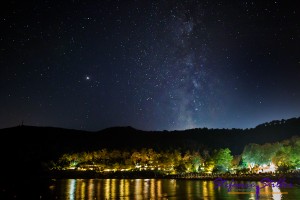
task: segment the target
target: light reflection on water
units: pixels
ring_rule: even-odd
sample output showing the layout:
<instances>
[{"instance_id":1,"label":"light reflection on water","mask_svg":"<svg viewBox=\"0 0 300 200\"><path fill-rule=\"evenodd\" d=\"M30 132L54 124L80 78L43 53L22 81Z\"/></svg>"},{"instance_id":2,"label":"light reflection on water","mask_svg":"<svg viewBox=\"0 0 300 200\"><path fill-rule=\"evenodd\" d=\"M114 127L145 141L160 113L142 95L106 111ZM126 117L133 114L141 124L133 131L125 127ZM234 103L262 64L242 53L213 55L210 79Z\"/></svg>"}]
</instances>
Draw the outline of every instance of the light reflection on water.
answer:
<instances>
[{"instance_id":1,"label":"light reflection on water","mask_svg":"<svg viewBox=\"0 0 300 200\"><path fill-rule=\"evenodd\" d=\"M58 180L54 182L55 187L50 188L52 195L55 199L72 200L84 199L88 200L101 199L119 199L126 200L137 199L135 200L144 199L171 199L175 200L184 199L192 199L215 200L223 199L232 200L246 200L250 199L269 200L300 199L300 188L296 186L289 188L280 189L277 187L265 187L260 190L261 193L258 199L255 193L255 189L242 190L246 192L253 192L248 194L229 194L226 188L216 187L213 181L191 180L159 179L66 179L62 180ZM288 194L280 194L281 191L288 192ZM261 187L262 183L255 183ZM237 192L241 190L232 190Z\"/></svg>"}]
</instances>

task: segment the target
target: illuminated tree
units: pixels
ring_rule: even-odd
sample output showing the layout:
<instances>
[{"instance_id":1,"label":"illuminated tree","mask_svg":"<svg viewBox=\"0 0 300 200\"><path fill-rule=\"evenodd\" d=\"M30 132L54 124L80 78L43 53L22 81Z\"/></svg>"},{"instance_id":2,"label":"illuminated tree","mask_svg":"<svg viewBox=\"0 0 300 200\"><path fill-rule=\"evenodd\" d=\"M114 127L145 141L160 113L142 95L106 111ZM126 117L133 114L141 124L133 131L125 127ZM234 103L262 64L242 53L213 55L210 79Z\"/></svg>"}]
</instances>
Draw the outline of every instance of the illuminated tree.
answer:
<instances>
[{"instance_id":1,"label":"illuminated tree","mask_svg":"<svg viewBox=\"0 0 300 200\"><path fill-rule=\"evenodd\" d=\"M253 168L255 164L259 164L259 159L261 152L259 151L260 149L258 144L254 144L252 143L245 146L242 155L242 159L247 163L249 164L247 165L251 167L249 168Z\"/></svg>"},{"instance_id":2,"label":"illuminated tree","mask_svg":"<svg viewBox=\"0 0 300 200\"><path fill-rule=\"evenodd\" d=\"M69 166L70 166L71 161L72 163L72 158L70 154L63 154L59 159L58 163L62 166L64 167Z\"/></svg>"},{"instance_id":3,"label":"illuminated tree","mask_svg":"<svg viewBox=\"0 0 300 200\"><path fill-rule=\"evenodd\" d=\"M300 166L300 138L298 137L297 137L292 138L292 139L284 141L283 145L276 153L273 157L273 161L279 168L279 170L284 171L290 169L299 168Z\"/></svg>"},{"instance_id":4,"label":"illuminated tree","mask_svg":"<svg viewBox=\"0 0 300 200\"><path fill-rule=\"evenodd\" d=\"M158 157L158 162L161 168L165 170L168 169L173 169L174 165L174 161L173 154L171 152L167 151L160 153L160 157Z\"/></svg>"},{"instance_id":5,"label":"illuminated tree","mask_svg":"<svg viewBox=\"0 0 300 200\"><path fill-rule=\"evenodd\" d=\"M273 157L272 161L278 166L290 165L291 164L290 161L290 155L292 150L291 146L282 146L278 152L276 152L276 153Z\"/></svg>"},{"instance_id":6,"label":"illuminated tree","mask_svg":"<svg viewBox=\"0 0 300 200\"><path fill-rule=\"evenodd\" d=\"M148 149L147 151L148 159L148 164L152 165L152 166L156 167L156 166L158 163L158 159L160 156L160 154L156 152L152 149Z\"/></svg>"},{"instance_id":7,"label":"illuminated tree","mask_svg":"<svg viewBox=\"0 0 300 200\"><path fill-rule=\"evenodd\" d=\"M231 166L231 163L233 159L233 156L231 155L231 151L227 148L223 149L219 149L213 156L213 159L215 163L216 167L217 168L222 171L228 171Z\"/></svg>"},{"instance_id":8,"label":"illuminated tree","mask_svg":"<svg viewBox=\"0 0 300 200\"><path fill-rule=\"evenodd\" d=\"M234 155L231 163L232 169L233 170L238 170L239 168L239 164L240 166L241 160L242 160L241 155L235 155L235 157Z\"/></svg>"},{"instance_id":9,"label":"illuminated tree","mask_svg":"<svg viewBox=\"0 0 300 200\"><path fill-rule=\"evenodd\" d=\"M298 137L294 137L296 138L292 138L292 149L290 157L292 165L295 168L300 168L300 138Z\"/></svg>"},{"instance_id":10,"label":"illuminated tree","mask_svg":"<svg viewBox=\"0 0 300 200\"><path fill-rule=\"evenodd\" d=\"M194 172L198 172L199 170L199 168L203 162L202 157L201 157L199 152L193 152L191 156L192 170Z\"/></svg>"},{"instance_id":11,"label":"illuminated tree","mask_svg":"<svg viewBox=\"0 0 300 200\"><path fill-rule=\"evenodd\" d=\"M272 161L272 159L279 150L281 148L281 144L279 143L275 143L271 144L269 143L265 143L267 144L260 145L259 148L259 152L260 152L258 161L256 162L261 165L265 164L267 165L271 163Z\"/></svg>"},{"instance_id":12,"label":"illuminated tree","mask_svg":"<svg viewBox=\"0 0 300 200\"><path fill-rule=\"evenodd\" d=\"M149 159L148 154L148 153L147 149L143 148L140 152L140 160L143 165L148 164Z\"/></svg>"},{"instance_id":13,"label":"illuminated tree","mask_svg":"<svg viewBox=\"0 0 300 200\"><path fill-rule=\"evenodd\" d=\"M205 162L205 172L209 173L213 173L212 172L215 167L215 163L213 159L211 158L207 158Z\"/></svg>"},{"instance_id":14,"label":"illuminated tree","mask_svg":"<svg viewBox=\"0 0 300 200\"><path fill-rule=\"evenodd\" d=\"M139 164L141 160L141 156L140 152L136 151L134 151L131 156L131 160L134 164L135 165Z\"/></svg>"}]
</instances>

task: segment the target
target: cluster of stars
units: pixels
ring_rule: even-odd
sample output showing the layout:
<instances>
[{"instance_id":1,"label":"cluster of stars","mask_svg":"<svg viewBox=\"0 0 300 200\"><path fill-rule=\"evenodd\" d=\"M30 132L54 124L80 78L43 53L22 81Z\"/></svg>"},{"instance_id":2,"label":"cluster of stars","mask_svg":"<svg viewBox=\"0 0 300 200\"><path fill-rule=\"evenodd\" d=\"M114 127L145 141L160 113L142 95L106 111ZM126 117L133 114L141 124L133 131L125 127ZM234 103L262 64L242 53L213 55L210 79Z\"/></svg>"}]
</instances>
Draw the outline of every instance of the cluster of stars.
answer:
<instances>
[{"instance_id":1,"label":"cluster of stars","mask_svg":"<svg viewBox=\"0 0 300 200\"><path fill-rule=\"evenodd\" d=\"M300 111L299 78L299 38L300 34L299 15L295 5L282 1L238 1L234 3L224 1L214 2L194 0L190 1L144 1L122 2L100 1L92 3L85 1L59 2L43 1L37 3L32 1L18 3L10 1L0 17L0 25L3 30L0 34L0 54L2 97L0 101L1 119L3 127L12 126L23 120L31 124L95 130L113 126L131 126L145 130L182 129L201 127L224 128L244 128L275 119L298 116Z\"/></svg>"}]
</instances>

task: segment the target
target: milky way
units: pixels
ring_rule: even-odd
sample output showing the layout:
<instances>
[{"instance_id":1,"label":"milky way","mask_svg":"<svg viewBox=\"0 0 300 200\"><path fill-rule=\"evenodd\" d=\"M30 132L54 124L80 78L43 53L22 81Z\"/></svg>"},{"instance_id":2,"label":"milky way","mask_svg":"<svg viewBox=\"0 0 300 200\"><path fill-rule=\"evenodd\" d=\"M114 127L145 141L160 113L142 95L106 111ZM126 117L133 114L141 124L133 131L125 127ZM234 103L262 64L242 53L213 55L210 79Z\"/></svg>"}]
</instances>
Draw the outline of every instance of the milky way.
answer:
<instances>
[{"instance_id":1,"label":"milky way","mask_svg":"<svg viewBox=\"0 0 300 200\"><path fill-rule=\"evenodd\" d=\"M216 128L249 128L264 122L278 119L296 117L300 116L300 70L300 39L299 10L296 5L282 1L218 1L214 2L196 1L138 1L122 2L96 1L70 1L8 2L2 9L0 21L1 28L0 39L1 90L0 109L1 128L18 125L23 121L27 125L50 126L89 130L97 130L113 126L131 126L144 130L175 130L201 127Z\"/></svg>"}]
</instances>

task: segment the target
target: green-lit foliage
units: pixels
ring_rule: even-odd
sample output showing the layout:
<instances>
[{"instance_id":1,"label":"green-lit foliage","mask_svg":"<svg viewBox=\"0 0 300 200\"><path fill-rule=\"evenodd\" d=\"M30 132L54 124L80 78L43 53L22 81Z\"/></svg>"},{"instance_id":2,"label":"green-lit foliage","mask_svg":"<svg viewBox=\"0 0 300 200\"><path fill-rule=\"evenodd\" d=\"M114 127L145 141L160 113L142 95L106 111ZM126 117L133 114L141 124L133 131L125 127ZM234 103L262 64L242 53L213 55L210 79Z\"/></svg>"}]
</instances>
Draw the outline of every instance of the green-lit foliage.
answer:
<instances>
[{"instance_id":1,"label":"green-lit foliage","mask_svg":"<svg viewBox=\"0 0 300 200\"><path fill-rule=\"evenodd\" d=\"M202 158L201 157L199 152L193 152L191 156L192 172L199 172L200 169L199 169L201 165L203 162Z\"/></svg>"},{"instance_id":2,"label":"green-lit foliage","mask_svg":"<svg viewBox=\"0 0 300 200\"><path fill-rule=\"evenodd\" d=\"M279 169L283 169L283 171L287 169L292 169L299 168L300 166L300 138L298 137L293 137L292 139L284 141L282 146L281 147L276 153L272 159L275 164L281 168Z\"/></svg>"},{"instance_id":3,"label":"green-lit foliage","mask_svg":"<svg viewBox=\"0 0 300 200\"><path fill-rule=\"evenodd\" d=\"M242 157L245 162L250 164L252 168L255 165L261 165L266 164L267 166L270 162L271 164L272 159L276 154L276 152L278 152L282 145L279 143L269 144L271 143L267 143L262 145L254 144L250 144L245 147L243 152Z\"/></svg>"},{"instance_id":4,"label":"green-lit foliage","mask_svg":"<svg viewBox=\"0 0 300 200\"><path fill-rule=\"evenodd\" d=\"M260 166L264 164L268 165L272 162L278 167L278 171L287 171L291 169L300 168L300 137L295 137L288 140L271 144L267 143L262 145L254 144L248 144L244 149L242 155L232 156L229 148L215 150L212 152L205 150L201 152L194 151L192 152L188 151L182 152L180 150L166 151L162 151L158 152L152 149L144 148L140 150L123 151L102 149L97 151L67 154L63 154L58 161L49 163L49 169L92 169L101 171L106 169L119 170L130 170L134 169L143 170L158 170L170 173L202 172L209 173L216 172L220 173L237 171L239 173L248 173L249 166L253 172L258 171Z\"/></svg>"},{"instance_id":5,"label":"green-lit foliage","mask_svg":"<svg viewBox=\"0 0 300 200\"><path fill-rule=\"evenodd\" d=\"M246 145L242 154L242 159L247 163L251 164L251 163L255 165L255 164L259 164L260 160L260 148L258 144L254 144L253 143Z\"/></svg>"},{"instance_id":6,"label":"green-lit foliage","mask_svg":"<svg viewBox=\"0 0 300 200\"><path fill-rule=\"evenodd\" d=\"M214 153L213 157L214 163L215 161L215 166L217 169L217 171L223 172L228 171L231 166L231 163L233 159L233 156L231 155L231 151L227 148L223 149L220 149Z\"/></svg>"}]
</instances>

